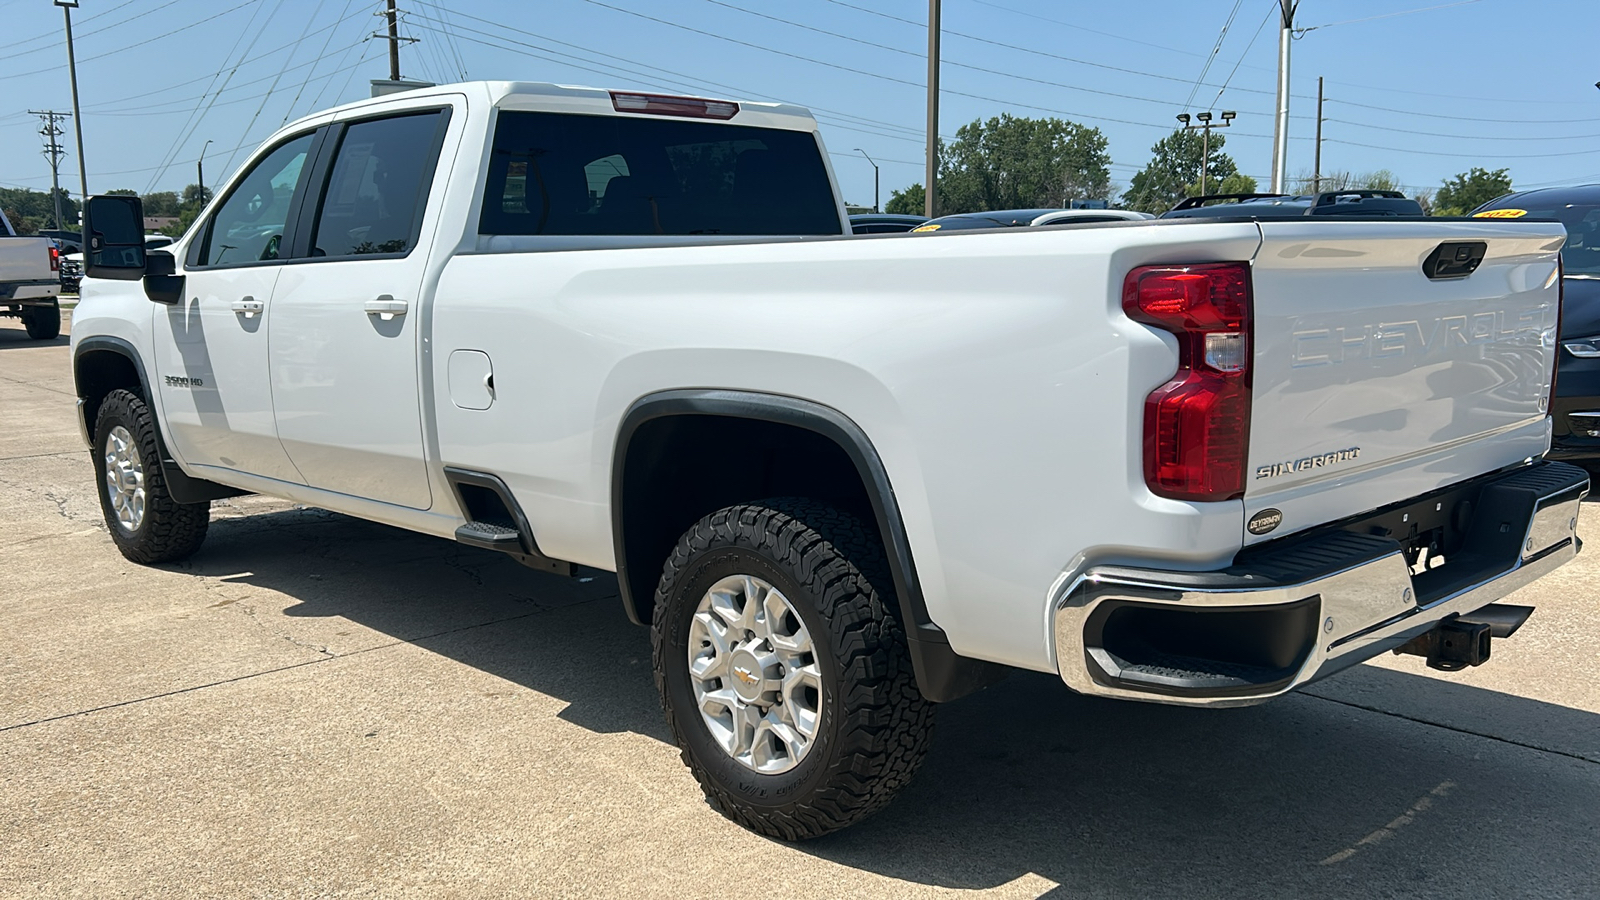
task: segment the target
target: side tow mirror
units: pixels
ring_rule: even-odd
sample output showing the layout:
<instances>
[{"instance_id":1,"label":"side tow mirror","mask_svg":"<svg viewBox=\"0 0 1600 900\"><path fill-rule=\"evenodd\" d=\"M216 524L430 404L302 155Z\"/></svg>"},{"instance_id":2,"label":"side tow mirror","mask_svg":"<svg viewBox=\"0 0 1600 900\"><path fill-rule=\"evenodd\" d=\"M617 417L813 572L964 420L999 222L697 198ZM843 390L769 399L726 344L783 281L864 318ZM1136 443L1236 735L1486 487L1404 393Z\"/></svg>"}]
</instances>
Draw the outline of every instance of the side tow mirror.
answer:
<instances>
[{"instance_id":1,"label":"side tow mirror","mask_svg":"<svg viewBox=\"0 0 1600 900\"><path fill-rule=\"evenodd\" d=\"M84 272L88 277L121 280L137 280L144 277L146 266L142 204L140 197L125 195L96 195L89 198L83 210L83 226L86 245L84 253Z\"/></svg>"}]
</instances>

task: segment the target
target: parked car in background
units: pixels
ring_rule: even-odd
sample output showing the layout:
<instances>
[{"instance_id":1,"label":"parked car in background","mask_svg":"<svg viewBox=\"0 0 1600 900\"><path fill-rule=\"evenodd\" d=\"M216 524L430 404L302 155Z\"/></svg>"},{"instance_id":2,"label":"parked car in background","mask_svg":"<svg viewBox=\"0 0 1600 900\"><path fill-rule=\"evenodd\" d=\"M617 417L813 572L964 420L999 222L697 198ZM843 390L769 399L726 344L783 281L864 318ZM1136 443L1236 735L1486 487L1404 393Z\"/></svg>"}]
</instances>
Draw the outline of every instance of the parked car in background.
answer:
<instances>
[{"instance_id":1,"label":"parked car in background","mask_svg":"<svg viewBox=\"0 0 1600 900\"><path fill-rule=\"evenodd\" d=\"M1422 217L1424 213L1419 203L1397 191L1375 190L1346 190L1304 195L1261 193L1204 195L1184 199L1160 217L1164 219L1186 218L1336 216L1375 217Z\"/></svg>"},{"instance_id":2,"label":"parked car in background","mask_svg":"<svg viewBox=\"0 0 1600 900\"><path fill-rule=\"evenodd\" d=\"M1155 219L1151 214L1128 210L1100 209L1045 209L1008 210L955 214L935 218L911 230L919 233L1009 227L1033 227L1049 225L1098 223Z\"/></svg>"},{"instance_id":3,"label":"parked car in background","mask_svg":"<svg viewBox=\"0 0 1600 900\"><path fill-rule=\"evenodd\" d=\"M0 210L0 316L20 317L30 338L44 340L56 338L60 332L60 318L57 297L60 291L60 253L55 241L47 237L33 236L18 236L4 213Z\"/></svg>"},{"instance_id":4,"label":"parked car in background","mask_svg":"<svg viewBox=\"0 0 1600 900\"><path fill-rule=\"evenodd\" d=\"M76 231L45 229L37 232L37 236L50 238L55 241L62 254L81 252L82 246L81 232Z\"/></svg>"},{"instance_id":5,"label":"parked car in background","mask_svg":"<svg viewBox=\"0 0 1600 900\"><path fill-rule=\"evenodd\" d=\"M1564 459L1600 472L1600 184L1538 189L1512 193L1485 204L1470 214L1477 218L1513 219L1528 218L1560 220L1568 232L1561 254L1563 269L1563 298L1558 340L1561 348L1557 358L1557 378L1552 410L1554 433L1550 458Z\"/></svg>"},{"instance_id":6,"label":"parked car in background","mask_svg":"<svg viewBox=\"0 0 1600 900\"><path fill-rule=\"evenodd\" d=\"M928 217L915 215L869 213L852 215L849 218L853 234L869 234L902 233L909 231L928 221Z\"/></svg>"}]
</instances>

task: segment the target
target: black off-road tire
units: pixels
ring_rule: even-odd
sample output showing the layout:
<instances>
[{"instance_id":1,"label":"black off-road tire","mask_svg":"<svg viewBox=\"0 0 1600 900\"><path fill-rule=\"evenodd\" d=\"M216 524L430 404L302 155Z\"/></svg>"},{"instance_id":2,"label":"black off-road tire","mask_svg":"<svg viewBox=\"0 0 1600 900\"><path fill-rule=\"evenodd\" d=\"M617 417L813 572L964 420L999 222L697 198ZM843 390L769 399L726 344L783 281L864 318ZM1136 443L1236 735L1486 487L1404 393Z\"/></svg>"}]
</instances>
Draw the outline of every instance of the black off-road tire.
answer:
<instances>
[{"instance_id":1,"label":"black off-road tire","mask_svg":"<svg viewBox=\"0 0 1600 900\"><path fill-rule=\"evenodd\" d=\"M783 840L810 839L847 827L885 806L911 779L927 751L932 734L933 705L920 694L887 576L888 568L876 532L851 515L812 501L784 499L725 508L699 521L683 535L665 565L655 598L652 632L655 677L668 725L685 761L714 809L751 831ZM754 574L775 586L788 598L811 635L822 680L817 733L808 752L793 769L778 775L760 774L736 761L715 741L696 706L688 668L688 642L693 614L711 584L730 574Z\"/></svg>"},{"instance_id":2,"label":"black off-road tire","mask_svg":"<svg viewBox=\"0 0 1600 900\"><path fill-rule=\"evenodd\" d=\"M96 489L109 531L118 549L127 560L142 564L153 564L179 560L194 554L204 542L209 526L209 502L186 504L176 502L169 494L161 465L156 429L151 412L140 397L120 388L109 393L101 403L96 416L93 458L96 474ZM131 531L120 522L106 490L106 451L108 436L120 424L133 436L143 471L145 494L144 517L138 528Z\"/></svg>"},{"instance_id":3,"label":"black off-road tire","mask_svg":"<svg viewBox=\"0 0 1600 900\"><path fill-rule=\"evenodd\" d=\"M27 334L32 340L52 340L59 337L61 329L61 317L59 307L53 304L49 307L31 306L22 308L21 317Z\"/></svg>"}]
</instances>

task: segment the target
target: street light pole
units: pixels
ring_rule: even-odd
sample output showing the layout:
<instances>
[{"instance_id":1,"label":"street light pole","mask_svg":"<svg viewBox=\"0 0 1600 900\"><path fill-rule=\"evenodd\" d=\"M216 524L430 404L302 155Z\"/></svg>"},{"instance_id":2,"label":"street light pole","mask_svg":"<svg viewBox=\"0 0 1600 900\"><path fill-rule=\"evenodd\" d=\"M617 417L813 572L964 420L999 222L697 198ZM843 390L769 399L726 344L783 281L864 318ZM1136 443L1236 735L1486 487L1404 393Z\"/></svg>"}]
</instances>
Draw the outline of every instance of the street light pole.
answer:
<instances>
[{"instance_id":1,"label":"street light pole","mask_svg":"<svg viewBox=\"0 0 1600 900\"><path fill-rule=\"evenodd\" d=\"M874 168L874 202L873 213L881 212L879 204L879 167L871 157L861 148L854 148L856 151L861 153Z\"/></svg>"},{"instance_id":2,"label":"street light pole","mask_svg":"<svg viewBox=\"0 0 1600 900\"><path fill-rule=\"evenodd\" d=\"M1206 196L1209 156L1209 131L1213 128L1229 127L1237 114L1232 110L1220 113L1221 121L1214 124L1212 112L1207 111L1198 113L1191 117L1188 113L1175 116L1185 130L1202 130L1202 153L1200 179L1200 196ZM1191 118L1198 121L1191 125Z\"/></svg>"},{"instance_id":3,"label":"street light pole","mask_svg":"<svg viewBox=\"0 0 1600 900\"><path fill-rule=\"evenodd\" d=\"M64 16L66 41L69 61L69 75L71 87L75 132L82 201L86 204L88 196L86 170L83 147L82 125L75 65L75 55L70 10L78 6L78 0L54 0L55 4L63 9ZM83 219L80 210L80 227Z\"/></svg>"},{"instance_id":4,"label":"street light pole","mask_svg":"<svg viewBox=\"0 0 1600 900\"><path fill-rule=\"evenodd\" d=\"M199 188L199 197L202 208L205 200L205 180L203 176L203 160L205 151L213 141L209 139L204 144L197 163L197 181Z\"/></svg>"}]
</instances>

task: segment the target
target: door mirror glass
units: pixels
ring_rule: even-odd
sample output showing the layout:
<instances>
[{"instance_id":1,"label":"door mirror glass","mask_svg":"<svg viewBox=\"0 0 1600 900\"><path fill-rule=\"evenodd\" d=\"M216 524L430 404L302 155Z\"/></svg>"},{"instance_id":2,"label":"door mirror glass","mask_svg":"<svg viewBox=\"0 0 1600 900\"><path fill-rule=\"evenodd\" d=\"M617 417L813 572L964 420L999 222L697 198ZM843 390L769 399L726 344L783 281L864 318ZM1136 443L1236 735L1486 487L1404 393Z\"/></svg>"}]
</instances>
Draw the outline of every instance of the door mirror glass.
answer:
<instances>
[{"instance_id":1,"label":"door mirror glass","mask_svg":"<svg viewBox=\"0 0 1600 900\"><path fill-rule=\"evenodd\" d=\"M90 277L124 280L137 280L144 275L146 265L142 205L140 197L124 195L97 195L89 198L83 213L84 233L88 242L84 255L85 274Z\"/></svg>"}]
</instances>

